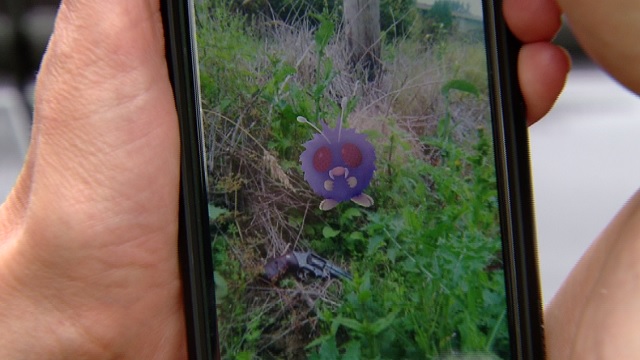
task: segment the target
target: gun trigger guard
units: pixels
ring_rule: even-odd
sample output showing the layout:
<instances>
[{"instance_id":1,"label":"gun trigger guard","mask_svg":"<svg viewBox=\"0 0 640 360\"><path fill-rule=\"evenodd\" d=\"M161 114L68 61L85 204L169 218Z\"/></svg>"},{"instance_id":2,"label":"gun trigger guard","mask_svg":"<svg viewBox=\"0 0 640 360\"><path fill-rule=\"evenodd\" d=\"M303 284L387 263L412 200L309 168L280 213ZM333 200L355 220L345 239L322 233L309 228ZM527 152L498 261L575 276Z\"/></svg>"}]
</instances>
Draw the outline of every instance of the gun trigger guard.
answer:
<instances>
[{"instance_id":1,"label":"gun trigger guard","mask_svg":"<svg viewBox=\"0 0 640 360\"><path fill-rule=\"evenodd\" d=\"M307 281L308 277L308 271L304 269L300 270L302 271L299 271L297 275L298 275L299 279L303 281Z\"/></svg>"}]
</instances>

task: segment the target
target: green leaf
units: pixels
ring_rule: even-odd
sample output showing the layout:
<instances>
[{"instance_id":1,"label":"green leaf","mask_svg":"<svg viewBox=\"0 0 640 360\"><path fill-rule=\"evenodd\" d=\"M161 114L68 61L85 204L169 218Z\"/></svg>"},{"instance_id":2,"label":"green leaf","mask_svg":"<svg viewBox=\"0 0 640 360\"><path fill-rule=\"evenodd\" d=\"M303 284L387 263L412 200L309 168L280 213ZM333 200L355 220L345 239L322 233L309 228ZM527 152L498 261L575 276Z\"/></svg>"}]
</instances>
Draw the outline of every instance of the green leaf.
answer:
<instances>
[{"instance_id":1,"label":"green leaf","mask_svg":"<svg viewBox=\"0 0 640 360\"><path fill-rule=\"evenodd\" d=\"M371 282L370 278L371 278L370 272L367 271L362 277L360 280L361 282L359 286L358 290L362 292L363 291L367 291L371 289Z\"/></svg>"},{"instance_id":2,"label":"green leaf","mask_svg":"<svg viewBox=\"0 0 640 360\"><path fill-rule=\"evenodd\" d=\"M221 100L218 106L220 112L225 112L227 109L233 102L231 99L225 99Z\"/></svg>"},{"instance_id":3,"label":"green leaf","mask_svg":"<svg viewBox=\"0 0 640 360\"><path fill-rule=\"evenodd\" d=\"M223 298L228 295L228 286L226 280L216 271L214 271L215 296L216 299L215 299L217 303L220 303Z\"/></svg>"},{"instance_id":4,"label":"green leaf","mask_svg":"<svg viewBox=\"0 0 640 360\"><path fill-rule=\"evenodd\" d=\"M437 131L437 135L442 138L447 138L451 128L451 117L449 113L447 113L444 117L439 120L436 131Z\"/></svg>"},{"instance_id":5,"label":"green leaf","mask_svg":"<svg viewBox=\"0 0 640 360\"><path fill-rule=\"evenodd\" d=\"M339 354L334 336L322 344L319 349L320 358L323 360L334 360L339 358Z\"/></svg>"},{"instance_id":6,"label":"green leaf","mask_svg":"<svg viewBox=\"0 0 640 360\"><path fill-rule=\"evenodd\" d=\"M334 33L334 24L328 19L323 16L318 16L320 21L320 25L315 34L316 49L317 49L319 53L323 53L330 40Z\"/></svg>"},{"instance_id":7,"label":"green leaf","mask_svg":"<svg viewBox=\"0 0 640 360\"><path fill-rule=\"evenodd\" d=\"M475 96L479 96L479 92L476 86L469 82L465 80L458 79L454 79L446 83L442 86L441 91L442 95L447 96L451 90L456 90L474 95Z\"/></svg>"},{"instance_id":8,"label":"green leaf","mask_svg":"<svg viewBox=\"0 0 640 360\"><path fill-rule=\"evenodd\" d=\"M244 351L239 353L238 353L235 358L237 360L251 360L254 358L254 354L252 352L248 351Z\"/></svg>"},{"instance_id":9,"label":"green leaf","mask_svg":"<svg viewBox=\"0 0 640 360\"><path fill-rule=\"evenodd\" d=\"M209 222L213 222L221 216L224 215L228 214L228 210L226 209L217 207L209 203L208 207L209 217Z\"/></svg>"},{"instance_id":10,"label":"green leaf","mask_svg":"<svg viewBox=\"0 0 640 360\"><path fill-rule=\"evenodd\" d=\"M373 297L372 292L369 290L363 290L358 293L357 298L360 303L365 303L372 299Z\"/></svg>"},{"instance_id":11,"label":"green leaf","mask_svg":"<svg viewBox=\"0 0 640 360\"><path fill-rule=\"evenodd\" d=\"M362 213L360 209L353 207L352 207L343 212L340 217L342 221L346 221L362 215Z\"/></svg>"},{"instance_id":12,"label":"green leaf","mask_svg":"<svg viewBox=\"0 0 640 360\"><path fill-rule=\"evenodd\" d=\"M376 235L371 238L370 237L369 243L367 249L367 256L373 254L376 250L377 252L378 248L384 245L384 237L380 235Z\"/></svg>"},{"instance_id":13,"label":"green leaf","mask_svg":"<svg viewBox=\"0 0 640 360\"><path fill-rule=\"evenodd\" d=\"M395 248L390 248L387 252L387 256L389 260L391 263L395 263L396 258L397 254L397 249Z\"/></svg>"},{"instance_id":14,"label":"green leaf","mask_svg":"<svg viewBox=\"0 0 640 360\"><path fill-rule=\"evenodd\" d=\"M331 338L334 338L334 335L330 334L329 335L325 335L317 338L304 347L306 348L304 349L310 349L319 345L321 345L325 343L326 342L331 341Z\"/></svg>"},{"instance_id":15,"label":"green leaf","mask_svg":"<svg viewBox=\"0 0 640 360\"><path fill-rule=\"evenodd\" d=\"M360 332L364 329L364 325L358 321L354 319L351 319L342 317L338 317L333 321L347 328Z\"/></svg>"},{"instance_id":16,"label":"green leaf","mask_svg":"<svg viewBox=\"0 0 640 360\"><path fill-rule=\"evenodd\" d=\"M399 311L395 311L390 313L386 316L377 320L373 323L371 327L374 334L376 335L378 334L387 328L392 324L396 317Z\"/></svg>"},{"instance_id":17,"label":"green leaf","mask_svg":"<svg viewBox=\"0 0 640 360\"><path fill-rule=\"evenodd\" d=\"M281 84L288 76L293 75L297 72L296 68L293 66L282 62L281 66L277 67L274 73L274 78L273 78L276 84Z\"/></svg>"},{"instance_id":18,"label":"green leaf","mask_svg":"<svg viewBox=\"0 0 640 360\"><path fill-rule=\"evenodd\" d=\"M339 234L340 232L339 230L335 230L329 226L324 226L322 232L323 236L328 239L331 238L333 238Z\"/></svg>"},{"instance_id":19,"label":"green leaf","mask_svg":"<svg viewBox=\"0 0 640 360\"><path fill-rule=\"evenodd\" d=\"M350 341L346 346L346 350L342 358L342 360L359 360L362 358L361 355L361 345L359 341Z\"/></svg>"}]
</instances>

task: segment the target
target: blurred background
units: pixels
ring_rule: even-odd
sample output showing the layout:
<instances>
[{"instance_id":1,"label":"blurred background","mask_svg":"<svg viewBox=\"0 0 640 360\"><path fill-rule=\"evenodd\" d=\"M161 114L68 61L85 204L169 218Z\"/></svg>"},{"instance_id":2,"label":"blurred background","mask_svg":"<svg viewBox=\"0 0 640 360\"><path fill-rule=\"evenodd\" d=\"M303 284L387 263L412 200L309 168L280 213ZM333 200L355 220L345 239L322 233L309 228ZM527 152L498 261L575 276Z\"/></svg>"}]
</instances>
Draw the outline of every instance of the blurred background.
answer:
<instances>
[{"instance_id":1,"label":"blurred background","mask_svg":"<svg viewBox=\"0 0 640 360\"><path fill-rule=\"evenodd\" d=\"M0 0L0 201L4 201L19 172L28 143L31 120L31 111L33 100L33 90L36 72L53 27L53 23L59 0Z\"/></svg>"},{"instance_id":2,"label":"blurred background","mask_svg":"<svg viewBox=\"0 0 640 360\"><path fill-rule=\"evenodd\" d=\"M636 166L640 147L640 98L617 83L586 57L565 25L555 40L570 50L574 63L565 88L554 108L542 121L530 127L529 132L534 185L540 266L544 300L548 302L583 253L625 203L640 188L640 167Z\"/></svg>"},{"instance_id":3,"label":"blurred background","mask_svg":"<svg viewBox=\"0 0 640 360\"><path fill-rule=\"evenodd\" d=\"M640 99L622 87L586 58L568 29L565 25L556 40L570 51L574 64L566 87L553 110L541 121L530 128L531 159L533 172L541 275L544 301L549 301L580 256L630 196L637 190L640 183L640 170L635 159L640 152L640 118ZM53 27L54 19L59 0L1 0L0 5L0 203L4 200L18 176L28 143L33 99L33 86L38 66Z\"/></svg>"}]
</instances>

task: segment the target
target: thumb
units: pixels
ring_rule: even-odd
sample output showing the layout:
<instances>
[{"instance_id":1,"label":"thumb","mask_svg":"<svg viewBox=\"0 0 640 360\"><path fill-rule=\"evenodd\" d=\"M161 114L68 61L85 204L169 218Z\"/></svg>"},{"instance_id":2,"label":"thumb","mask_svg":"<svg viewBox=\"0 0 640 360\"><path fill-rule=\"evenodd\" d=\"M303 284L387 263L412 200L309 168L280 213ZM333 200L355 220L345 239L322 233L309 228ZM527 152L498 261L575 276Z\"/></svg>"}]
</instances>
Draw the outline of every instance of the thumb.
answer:
<instances>
[{"instance_id":1,"label":"thumb","mask_svg":"<svg viewBox=\"0 0 640 360\"><path fill-rule=\"evenodd\" d=\"M68 238L75 230L80 238L89 235L81 233L84 229L102 227L110 233L112 239L122 236L141 236L175 224L177 211L179 167L179 143L176 115L164 57L163 29L158 1L138 0L90 1L86 0L62 1L53 34L38 77L32 143L25 172L17 189L24 193L15 195L19 199L29 198L29 221L34 221L52 237L56 230ZM136 215L137 226L133 227L126 220L128 215Z\"/></svg>"},{"instance_id":2,"label":"thumb","mask_svg":"<svg viewBox=\"0 0 640 360\"><path fill-rule=\"evenodd\" d=\"M178 261L176 254L179 183L179 137L177 117L165 59L162 21L158 0L63 0L56 21L56 25L38 76L32 138L26 165L9 199L0 209L0 246L0 286L5 299L10 299L6 312L32 310L38 325L22 323L19 336L52 328L55 346L72 344L71 349L100 349L99 354L123 357L126 349L138 354L130 358L151 358L153 354L184 355L184 325Z\"/></svg>"}]
</instances>

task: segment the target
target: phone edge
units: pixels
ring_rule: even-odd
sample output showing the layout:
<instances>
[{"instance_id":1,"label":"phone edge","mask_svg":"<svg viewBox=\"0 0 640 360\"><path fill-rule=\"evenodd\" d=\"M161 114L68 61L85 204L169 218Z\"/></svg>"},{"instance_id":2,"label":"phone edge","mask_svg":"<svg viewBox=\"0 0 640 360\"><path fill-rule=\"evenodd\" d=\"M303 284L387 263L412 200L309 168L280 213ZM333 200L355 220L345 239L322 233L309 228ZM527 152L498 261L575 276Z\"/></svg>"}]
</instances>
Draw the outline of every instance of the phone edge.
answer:
<instances>
[{"instance_id":1,"label":"phone edge","mask_svg":"<svg viewBox=\"0 0 640 360\"><path fill-rule=\"evenodd\" d=\"M165 34L165 48L170 80L174 91L174 97L179 121L181 145L181 167L178 251L183 290L188 352L189 359L220 359L217 343L217 323L214 305L210 306L215 300L215 294L209 294L208 285L213 283L213 266L209 248L206 246L209 235L209 221L207 203L207 183L204 168L204 147L201 123L201 111L199 103L198 69L194 35L193 0L182 1L176 0L161 0L161 9Z\"/></svg>"},{"instance_id":2,"label":"phone edge","mask_svg":"<svg viewBox=\"0 0 640 360\"><path fill-rule=\"evenodd\" d=\"M533 190L530 161L528 132L526 121L526 108L519 84L517 73L517 61L521 43L509 30L502 15L502 0L484 0L483 4L485 16L485 24L494 24L485 28L488 60L488 72L491 90L490 97L494 119L493 126L494 146L501 213L501 230L503 238L503 254L512 350L512 356L517 359L528 359L537 360L545 358L542 304L539 277Z\"/></svg>"}]
</instances>

